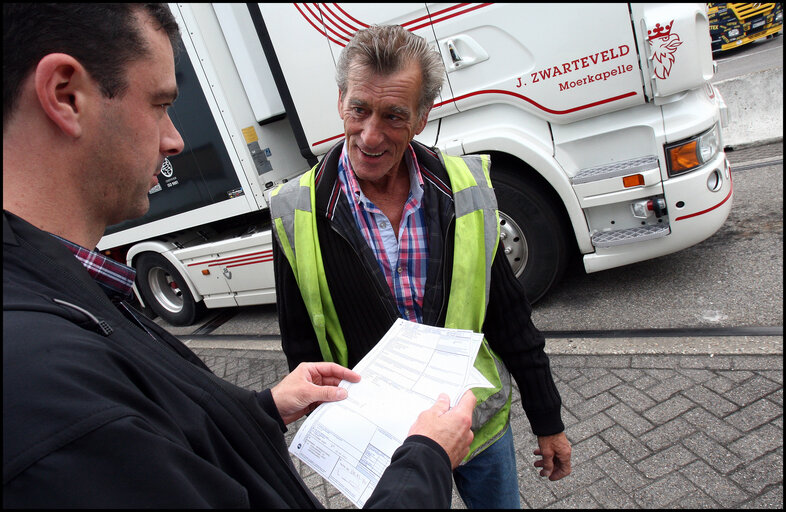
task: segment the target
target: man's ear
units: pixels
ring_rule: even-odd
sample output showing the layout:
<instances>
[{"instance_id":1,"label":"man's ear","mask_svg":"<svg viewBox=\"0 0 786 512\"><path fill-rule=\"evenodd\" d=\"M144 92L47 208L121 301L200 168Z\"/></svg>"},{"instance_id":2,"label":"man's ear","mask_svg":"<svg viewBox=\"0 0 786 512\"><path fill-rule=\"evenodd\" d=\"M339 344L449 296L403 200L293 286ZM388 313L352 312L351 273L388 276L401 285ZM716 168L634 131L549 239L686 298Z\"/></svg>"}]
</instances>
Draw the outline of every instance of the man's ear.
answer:
<instances>
[{"instance_id":1,"label":"man's ear","mask_svg":"<svg viewBox=\"0 0 786 512\"><path fill-rule=\"evenodd\" d=\"M344 118L344 114L342 106L342 94L340 89L339 88L338 95L338 99L337 106L340 118L343 120Z\"/></svg>"},{"instance_id":2,"label":"man's ear","mask_svg":"<svg viewBox=\"0 0 786 512\"><path fill-rule=\"evenodd\" d=\"M37 97L42 109L53 123L66 134L75 138L81 136L82 128L80 115L84 109L85 103L93 87L90 76L82 65L76 59L69 55L60 53L51 53L41 59L36 67L34 83Z\"/></svg>"},{"instance_id":3,"label":"man's ear","mask_svg":"<svg viewBox=\"0 0 786 512\"><path fill-rule=\"evenodd\" d=\"M433 107L430 107L423 115L419 120L416 126L415 135L420 134L424 129L428 121L428 117L430 113L430 112Z\"/></svg>"}]
</instances>

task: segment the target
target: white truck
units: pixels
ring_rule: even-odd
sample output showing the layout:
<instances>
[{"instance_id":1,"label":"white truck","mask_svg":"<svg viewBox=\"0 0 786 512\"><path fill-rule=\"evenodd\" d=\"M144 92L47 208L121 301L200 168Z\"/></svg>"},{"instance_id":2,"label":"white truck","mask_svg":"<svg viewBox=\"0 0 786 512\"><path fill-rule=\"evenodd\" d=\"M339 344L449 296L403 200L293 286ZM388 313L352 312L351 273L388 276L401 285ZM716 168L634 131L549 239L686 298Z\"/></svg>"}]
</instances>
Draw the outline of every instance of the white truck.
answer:
<instances>
[{"instance_id":1,"label":"white truck","mask_svg":"<svg viewBox=\"0 0 786 512\"><path fill-rule=\"evenodd\" d=\"M150 191L151 210L144 217L110 227L97 247L138 270L135 291L140 302L173 325L191 325L205 309L276 302L267 192L277 184L300 175L343 136L333 71L340 52L356 31L372 24L398 24L427 39L447 66L444 87L418 140L452 155L486 153L492 156L491 176L498 198L505 255L534 303L559 279L572 256L581 257L588 273L659 257L692 246L718 231L731 209L732 181L720 130L728 122L722 97L709 81L714 74L706 4L425 4L410 3L262 4L170 4L182 30L184 48L176 65L180 96L169 113L186 142L184 152L165 161L157 186Z\"/></svg>"}]
</instances>

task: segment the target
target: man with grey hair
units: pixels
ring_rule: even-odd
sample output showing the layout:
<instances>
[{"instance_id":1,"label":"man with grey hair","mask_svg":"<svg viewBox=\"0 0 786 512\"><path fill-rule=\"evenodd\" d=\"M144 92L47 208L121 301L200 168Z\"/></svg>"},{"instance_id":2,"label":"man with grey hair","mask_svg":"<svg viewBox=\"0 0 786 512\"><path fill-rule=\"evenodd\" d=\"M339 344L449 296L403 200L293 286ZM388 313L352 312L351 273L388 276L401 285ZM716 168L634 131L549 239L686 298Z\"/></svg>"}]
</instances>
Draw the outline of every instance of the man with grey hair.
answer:
<instances>
[{"instance_id":1,"label":"man with grey hair","mask_svg":"<svg viewBox=\"0 0 786 512\"><path fill-rule=\"evenodd\" d=\"M358 32L343 50L337 66L338 108L346 136L311 171L273 192L271 208L278 244L274 244L277 298L283 346L291 369L304 360L325 359L351 368L370 350L398 317L430 325L474 330L486 334L475 366L496 387L489 389L474 388L478 404L473 414L474 439L468 457L453 471L457 489L469 508L519 508L520 504L514 449L509 421L512 373L521 391L523 405L540 445L535 454L543 457L533 464L553 481L570 474L570 447L560 415L561 402L544 351L544 338L531 322L531 310L522 288L502 254L498 231L499 218L489 176L488 155L452 157L412 140L424 129L446 73L439 54L429 49L425 40L398 26L374 26Z\"/></svg>"}]
</instances>

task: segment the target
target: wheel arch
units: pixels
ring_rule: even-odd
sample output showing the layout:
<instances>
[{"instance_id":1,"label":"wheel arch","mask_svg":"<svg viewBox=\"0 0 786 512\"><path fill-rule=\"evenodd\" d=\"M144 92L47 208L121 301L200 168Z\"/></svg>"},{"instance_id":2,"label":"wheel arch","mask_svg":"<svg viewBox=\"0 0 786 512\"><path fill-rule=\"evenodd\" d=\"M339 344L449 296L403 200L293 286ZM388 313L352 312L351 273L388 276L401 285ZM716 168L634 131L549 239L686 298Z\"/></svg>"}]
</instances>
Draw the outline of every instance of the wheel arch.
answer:
<instances>
[{"instance_id":1,"label":"wheel arch","mask_svg":"<svg viewBox=\"0 0 786 512\"><path fill-rule=\"evenodd\" d=\"M185 269L182 263L171 251L177 248L171 243L155 240L147 241L135 245L127 252L127 264L136 269L136 264L139 257L146 253L151 252L159 254L168 260L180 274L182 278L196 302L203 302L203 297L196 288ZM143 307L148 307L144 302L142 295L139 291L135 280L133 286L133 290L137 299Z\"/></svg>"},{"instance_id":2,"label":"wheel arch","mask_svg":"<svg viewBox=\"0 0 786 512\"><path fill-rule=\"evenodd\" d=\"M554 205L559 213L560 220L564 225L567 233L573 234L567 241L572 251L578 254L585 251L581 250L582 237L586 238L585 243L591 248L591 242L587 233L587 229L583 214L571 186L561 171L556 172L553 168L545 174L526 161L513 154L499 150L492 149L483 151L474 151L473 154L489 154L491 158L492 180L494 186L493 170L500 167L516 173L518 178L521 182L526 182L537 188L547 201ZM566 199L564 188L562 193L554 186L554 182L561 183L563 178L569 189ZM552 176L551 181L546 176ZM517 168L522 171L516 172Z\"/></svg>"},{"instance_id":3,"label":"wheel arch","mask_svg":"<svg viewBox=\"0 0 786 512\"><path fill-rule=\"evenodd\" d=\"M588 227L582 210L569 179L559 164L547 150L535 144L528 144L526 140L519 140L514 135L496 136L492 135L482 139L464 139L463 144L464 151L469 154L491 154L492 171L495 165L507 165L513 168L522 168L530 171L525 175L530 178L549 195L548 199L558 206L573 235L573 243L582 254L594 251L589 234Z\"/></svg>"}]
</instances>

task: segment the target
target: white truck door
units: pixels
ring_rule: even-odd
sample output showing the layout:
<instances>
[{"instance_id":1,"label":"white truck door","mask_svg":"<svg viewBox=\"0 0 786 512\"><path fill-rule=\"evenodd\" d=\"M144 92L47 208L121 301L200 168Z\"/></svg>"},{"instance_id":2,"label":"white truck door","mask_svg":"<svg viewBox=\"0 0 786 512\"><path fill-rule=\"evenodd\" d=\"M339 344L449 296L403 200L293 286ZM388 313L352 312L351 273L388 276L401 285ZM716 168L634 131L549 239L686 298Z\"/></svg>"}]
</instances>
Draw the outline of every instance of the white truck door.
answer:
<instances>
[{"instance_id":1,"label":"white truck door","mask_svg":"<svg viewBox=\"0 0 786 512\"><path fill-rule=\"evenodd\" d=\"M504 4L429 4L433 26L446 67L453 101L460 112L487 104L501 102L523 109L551 122L560 124L644 103L636 45L627 4L544 4L508 3Z\"/></svg>"}]
</instances>

